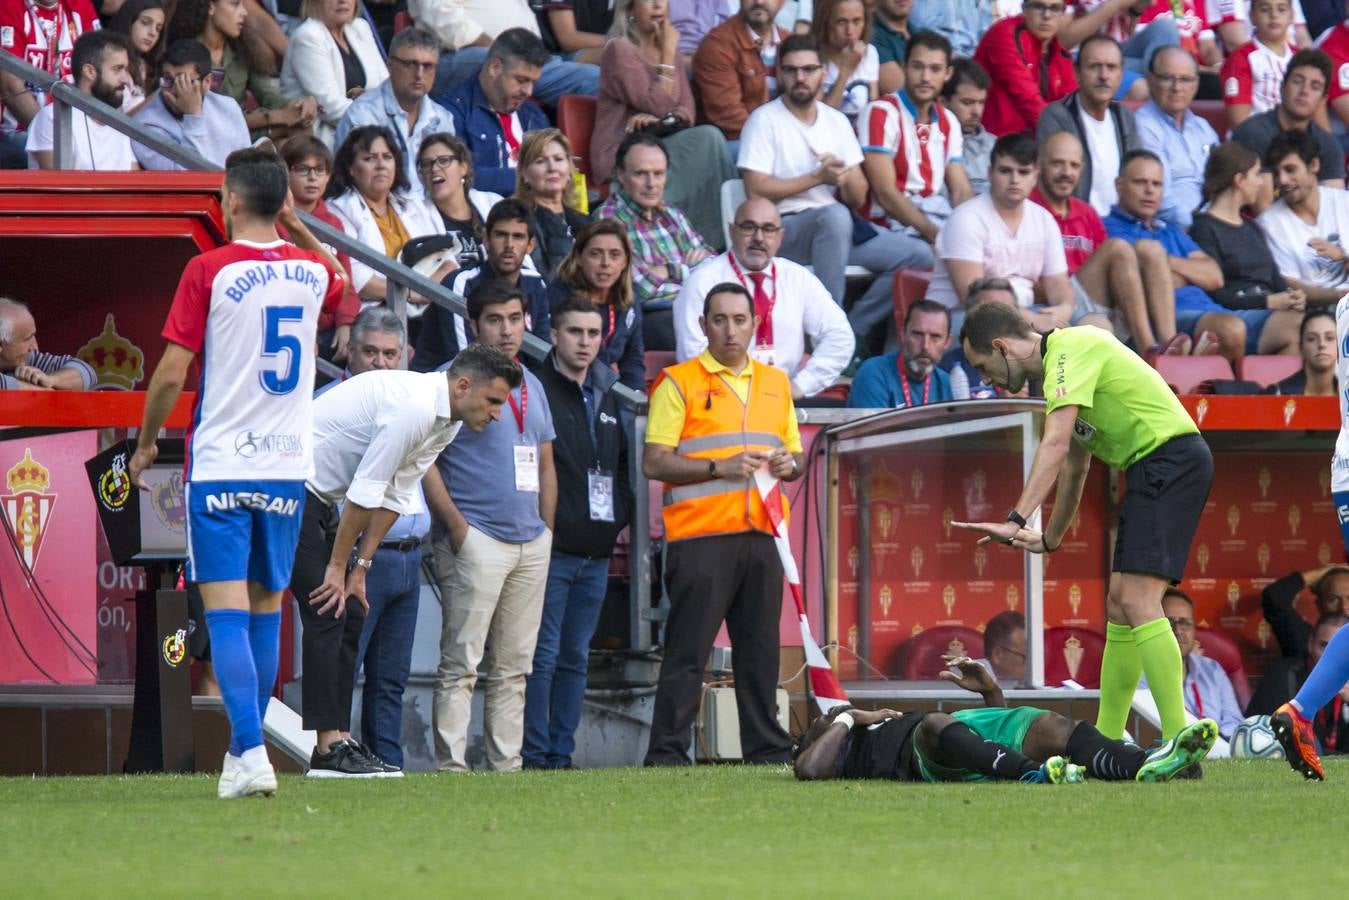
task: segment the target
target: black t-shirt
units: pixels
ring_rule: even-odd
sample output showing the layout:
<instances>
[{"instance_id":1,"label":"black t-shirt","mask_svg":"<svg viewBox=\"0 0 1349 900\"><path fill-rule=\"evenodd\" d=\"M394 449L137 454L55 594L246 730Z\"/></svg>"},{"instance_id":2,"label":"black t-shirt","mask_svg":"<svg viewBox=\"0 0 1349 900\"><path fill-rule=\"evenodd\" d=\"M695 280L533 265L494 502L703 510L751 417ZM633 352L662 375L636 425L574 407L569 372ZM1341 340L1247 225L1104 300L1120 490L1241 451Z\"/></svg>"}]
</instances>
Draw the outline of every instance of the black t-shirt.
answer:
<instances>
[{"instance_id":1,"label":"black t-shirt","mask_svg":"<svg viewBox=\"0 0 1349 900\"><path fill-rule=\"evenodd\" d=\"M557 10L570 10L574 13L576 30L583 33L606 35L613 23L613 0L531 0L531 6L536 12L542 38L545 45L551 52L558 54L563 52L551 27L549 12Z\"/></svg>"},{"instance_id":2,"label":"black t-shirt","mask_svg":"<svg viewBox=\"0 0 1349 900\"><path fill-rule=\"evenodd\" d=\"M1260 155L1262 163L1264 155L1276 135L1283 130L1279 122L1276 108L1251 116L1233 131L1232 138L1256 151ZM1318 177L1321 181L1346 178L1345 151L1333 136L1312 122L1307 128L1319 146L1320 166Z\"/></svg>"},{"instance_id":3,"label":"black t-shirt","mask_svg":"<svg viewBox=\"0 0 1349 900\"><path fill-rule=\"evenodd\" d=\"M847 779L882 779L902 781L921 781L914 756L913 747L913 732L926 713L907 713L898 718L886 720L873 726L854 726L850 733L840 777Z\"/></svg>"},{"instance_id":4,"label":"black t-shirt","mask_svg":"<svg viewBox=\"0 0 1349 900\"><path fill-rule=\"evenodd\" d=\"M464 249L463 253L460 258L462 268L477 265L486 260L486 253L485 248L477 236L473 219L455 219L440 211L441 217L448 233L452 233L457 235Z\"/></svg>"},{"instance_id":5,"label":"black t-shirt","mask_svg":"<svg viewBox=\"0 0 1349 900\"><path fill-rule=\"evenodd\" d=\"M366 88L366 74L363 66L353 50L344 49L339 43L338 47L343 65L346 90L349 94L354 88Z\"/></svg>"}]
</instances>

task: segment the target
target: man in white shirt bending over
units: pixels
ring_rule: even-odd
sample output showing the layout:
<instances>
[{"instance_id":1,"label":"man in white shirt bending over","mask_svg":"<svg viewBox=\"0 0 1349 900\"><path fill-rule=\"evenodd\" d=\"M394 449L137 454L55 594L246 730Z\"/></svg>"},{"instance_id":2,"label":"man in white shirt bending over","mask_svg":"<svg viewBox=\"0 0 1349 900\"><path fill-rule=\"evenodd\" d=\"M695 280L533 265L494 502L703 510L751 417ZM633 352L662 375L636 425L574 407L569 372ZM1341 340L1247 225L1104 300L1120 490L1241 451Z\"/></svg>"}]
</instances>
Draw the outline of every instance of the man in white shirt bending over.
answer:
<instances>
[{"instance_id":1,"label":"man in white shirt bending over","mask_svg":"<svg viewBox=\"0 0 1349 900\"><path fill-rule=\"evenodd\" d=\"M860 265L878 276L848 316L854 332L862 336L891 315L892 271L901 268L929 268L933 261L928 243L905 233L879 229L853 216L866 202L867 182L861 168L862 152L849 120L840 112L819 101L825 74L816 41L810 35L793 35L782 42L777 58L780 97L754 111L742 131L738 162L748 195L776 202L782 217L782 256L811 267L834 301L843 307L846 265Z\"/></svg>"},{"instance_id":2,"label":"man in white shirt bending over","mask_svg":"<svg viewBox=\"0 0 1349 900\"><path fill-rule=\"evenodd\" d=\"M1349 238L1349 191L1319 184L1320 160L1318 143L1307 130L1283 131L1271 142L1264 159L1265 167L1271 170L1280 198L1259 215L1257 222L1266 234L1276 265L1291 287L1302 290L1309 305L1334 303L1349 290L1349 266L1346 262L1345 240Z\"/></svg>"},{"instance_id":3,"label":"man in white shirt bending over","mask_svg":"<svg viewBox=\"0 0 1349 900\"><path fill-rule=\"evenodd\" d=\"M1005 278L1012 284L1018 303L1034 328L1041 333L1069 325L1094 324L1109 327L1097 314L1099 307L1070 282L1061 231L1049 211L1027 199L1037 182L1037 150L1035 140L1028 132L1001 137L991 150L990 191L957 207L940 232L935 245L936 263L926 297L953 309L953 332L957 332L965 314L962 304L971 283L980 278Z\"/></svg>"},{"instance_id":4,"label":"man in white shirt bending over","mask_svg":"<svg viewBox=\"0 0 1349 900\"><path fill-rule=\"evenodd\" d=\"M707 346L707 339L699 324L706 295L718 285L728 282L741 284L749 294L760 322L749 353L757 361L784 369L791 380L794 399L812 396L833 385L854 354L854 338L846 317L814 275L799 264L775 256L783 235L778 211L769 200L752 196L737 209L731 231L731 247L728 252L703 262L686 278L672 307L677 358L681 361L698 356ZM808 364L802 365L805 336L809 336L814 347Z\"/></svg>"},{"instance_id":5,"label":"man in white shirt bending over","mask_svg":"<svg viewBox=\"0 0 1349 900\"><path fill-rule=\"evenodd\" d=\"M116 32L97 30L80 35L72 50L71 64L77 89L114 109L121 109L124 89L133 83L130 66L133 53L128 39ZM130 140L126 135L88 116L78 108L71 108L71 142L73 157L70 168L76 170L123 171L139 169ZM56 105L50 102L40 109L29 125L27 147L30 169L57 169L54 138L54 117Z\"/></svg>"}]
</instances>

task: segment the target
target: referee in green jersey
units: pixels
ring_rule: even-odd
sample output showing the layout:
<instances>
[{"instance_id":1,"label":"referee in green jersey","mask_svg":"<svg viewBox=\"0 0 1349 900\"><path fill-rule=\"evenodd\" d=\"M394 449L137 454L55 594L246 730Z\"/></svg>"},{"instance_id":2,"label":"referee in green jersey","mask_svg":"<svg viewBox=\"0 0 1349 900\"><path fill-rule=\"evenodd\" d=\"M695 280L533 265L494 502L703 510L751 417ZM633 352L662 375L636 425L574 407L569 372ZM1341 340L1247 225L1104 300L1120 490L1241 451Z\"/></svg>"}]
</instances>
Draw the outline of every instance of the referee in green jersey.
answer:
<instances>
[{"instance_id":1,"label":"referee in green jersey","mask_svg":"<svg viewBox=\"0 0 1349 900\"><path fill-rule=\"evenodd\" d=\"M1166 587L1180 583L1195 531L1210 490L1214 466L1208 446L1170 388L1156 371L1104 330L1089 326L1058 329L1043 336L1035 333L1016 308L1002 303L984 303L969 311L960 336L967 359L991 383L1015 393L1031 378L1044 384L1046 415L1042 438L1021 496L1005 522L952 523L985 534L980 543L996 540L1039 553L1057 550L1077 511L1092 455L1126 473L1127 490L1122 504L1107 599L1107 642L1102 664L1098 730L1112 739L1121 737L1141 674L1145 674L1160 715L1163 737L1169 740L1184 727L1183 664L1178 645L1160 604ZM1025 526L1027 518L1040 508L1057 482L1057 499L1043 534Z\"/></svg>"}]
</instances>

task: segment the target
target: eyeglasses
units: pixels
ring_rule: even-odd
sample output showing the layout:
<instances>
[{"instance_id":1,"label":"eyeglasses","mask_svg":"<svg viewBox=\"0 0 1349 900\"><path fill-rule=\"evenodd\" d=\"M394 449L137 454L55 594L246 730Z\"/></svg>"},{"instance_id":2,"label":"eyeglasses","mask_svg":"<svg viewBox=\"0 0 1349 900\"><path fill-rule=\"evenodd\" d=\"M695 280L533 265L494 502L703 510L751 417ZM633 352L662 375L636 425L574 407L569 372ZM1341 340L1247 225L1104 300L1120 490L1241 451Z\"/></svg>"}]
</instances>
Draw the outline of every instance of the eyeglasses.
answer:
<instances>
[{"instance_id":1,"label":"eyeglasses","mask_svg":"<svg viewBox=\"0 0 1349 900\"><path fill-rule=\"evenodd\" d=\"M443 170L448 168L452 163L463 162L459 156L446 154L432 158L424 159L417 161L417 168L419 172L430 172L437 169Z\"/></svg>"},{"instance_id":2,"label":"eyeglasses","mask_svg":"<svg viewBox=\"0 0 1349 900\"><path fill-rule=\"evenodd\" d=\"M1023 9L1026 13L1048 17L1057 17L1065 12L1065 6L1056 4L1048 4L1036 2L1032 2L1023 4Z\"/></svg>"},{"instance_id":3,"label":"eyeglasses","mask_svg":"<svg viewBox=\"0 0 1349 900\"><path fill-rule=\"evenodd\" d=\"M1154 77L1161 86L1168 87L1191 87L1197 84L1199 80L1197 76L1172 76L1154 75Z\"/></svg>"},{"instance_id":4,"label":"eyeglasses","mask_svg":"<svg viewBox=\"0 0 1349 900\"><path fill-rule=\"evenodd\" d=\"M159 81L160 88L170 89L175 86L176 80L175 76L165 74L160 76ZM202 81L201 77L191 76L188 80L189 83L196 84Z\"/></svg>"},{"instance_id":5,"label":"eyeglasses","mask_svg":"<svg viewBox=\"0 0 1349 900\"><path fill-rule=\"evenodd\" d=\"M416 71L428 71L433 70L437 67L437 63L414 60L390 56L389 61L397 63L409 70Z\"/></svg>"},{"instance_id":6,"label":"eyeglasses","mask_svg":"<svg viewBox=\"0 0 1349 900\"><path fill-rule=\"evenodd\" d=\"M742 222L734 224L735 229L742 235L746 237L753 237L756 232L762 233L764 237L771 239L781 233L783 229L779 226L770 224L766 225L762 225L751 222Z\"/></svg>"},{"instance_id":7,"label":"eyeglasses","mask_svg":"<svg viewBox=\"0 0 1349 900\"><path fill-rule=\"evenodd\" d=\"M304 178L321 178L326 177L329 173L327 166L320 165L314 166L308 166L298 165L290 167L290 172L295 175Z\"/></svg>"},{"instance_id":8,"label":"eyeglasses","mask_svg":"<svg viewBox=\"0 0 1349 900\"><path fill-rule=\"evenodd\" d=\"M812 77L822 71L823 66L818 64L813 65L793 66L784 65L780 67L780 71L784 78L805 78Z\"/></svg>"}]
</instances>

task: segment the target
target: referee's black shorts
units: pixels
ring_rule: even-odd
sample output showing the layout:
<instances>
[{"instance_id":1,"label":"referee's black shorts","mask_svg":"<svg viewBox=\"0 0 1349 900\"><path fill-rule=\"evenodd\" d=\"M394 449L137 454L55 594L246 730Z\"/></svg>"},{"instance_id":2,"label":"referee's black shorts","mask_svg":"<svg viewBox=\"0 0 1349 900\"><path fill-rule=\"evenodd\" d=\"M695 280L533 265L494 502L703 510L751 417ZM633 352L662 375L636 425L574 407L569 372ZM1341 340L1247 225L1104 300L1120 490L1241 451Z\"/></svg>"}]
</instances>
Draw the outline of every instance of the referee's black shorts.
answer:
<instances>
[{"instance_id":1,"label":"referee's black shorts","mask_svg":"<svg viewBox=\"0 0 1349 900\"><path fill-rule=\"evenodd\" d=\"M1198 524L1209 494L1213 476L1213 461L1209 447L1200 434L1188 434L1171 439L1126 470L1126 491L1119 518L1112 570L1118 572L1148 574L1168 579L1173 585L1180 583Z\"/></svg>"}]
</instances>

